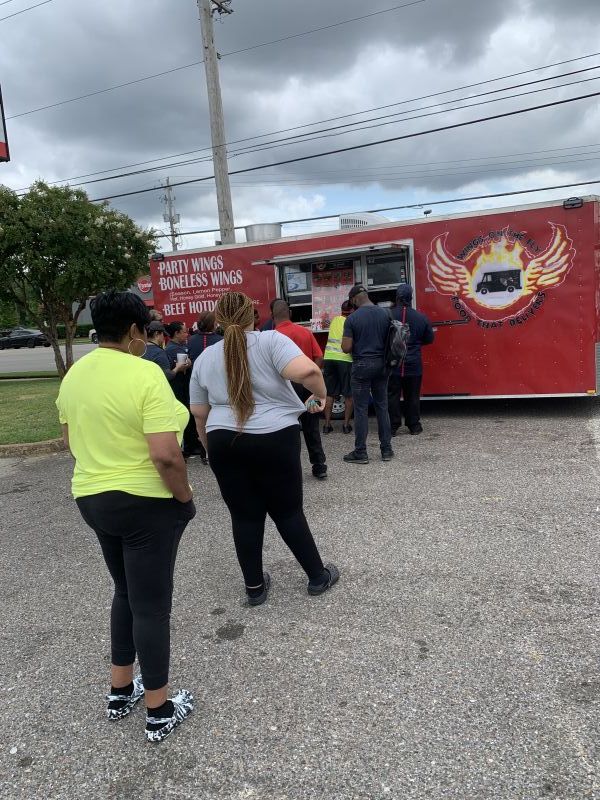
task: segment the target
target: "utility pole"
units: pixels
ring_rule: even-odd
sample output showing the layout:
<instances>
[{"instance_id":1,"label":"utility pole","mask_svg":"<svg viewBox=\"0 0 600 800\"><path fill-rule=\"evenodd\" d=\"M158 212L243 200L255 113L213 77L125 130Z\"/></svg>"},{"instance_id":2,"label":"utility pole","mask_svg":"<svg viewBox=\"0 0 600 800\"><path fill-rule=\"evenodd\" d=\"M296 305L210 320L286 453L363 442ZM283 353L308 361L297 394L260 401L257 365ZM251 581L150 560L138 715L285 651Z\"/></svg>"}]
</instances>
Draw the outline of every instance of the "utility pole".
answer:
<instances>
[{"instance_id":1,"label":"utility pole","mask_svg":"<svg viewBox=\"0 0 600 800\"><path fill-rule=\"evenodd\" d=\"M166 212L163 216L164 221L168 223L170 228L170 236L173 251L177 251L178 247L177 238L178 233L176 227L180 220L180 215L175 212L173 188L170 184L170 179L167 177L165 181L165 195L162 197L166 208Z\"/></svg>"},{"instance_id":2,"label":"utility pole","mask_svg":"<svg viewBox=\"0 0 600 800\"><path fill-rule=\"evenodd\" d=\"M218 65L218 55L215 48L213 24L213 14L216 10L220 14L234 13L229 7L231 0L197 0L201 24L211 132L212 148L221 240L223 244L235 243L235 235L231 194L228 170L225 131Z\"/></svg>"}]
</instances>

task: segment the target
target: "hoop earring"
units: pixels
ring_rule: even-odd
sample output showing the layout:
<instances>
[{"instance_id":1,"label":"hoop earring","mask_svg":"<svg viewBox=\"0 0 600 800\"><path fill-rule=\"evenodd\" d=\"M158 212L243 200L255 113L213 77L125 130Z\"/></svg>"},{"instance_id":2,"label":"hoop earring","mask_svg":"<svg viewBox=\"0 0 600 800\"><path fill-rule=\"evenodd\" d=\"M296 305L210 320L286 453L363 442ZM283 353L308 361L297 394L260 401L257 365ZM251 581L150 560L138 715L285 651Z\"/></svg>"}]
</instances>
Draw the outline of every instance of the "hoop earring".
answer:
<instances>
[{"instance_id":1,"label":"hoop earring","mask_svg":"<svg viewBox=\"0 0 600 800\"><path fill-rule=\"evenodd\" d=\"M128 344L128 350L129 354L136 357L141 358L146 354L147 348L147 343L143 340L139 338L132 338ZM138 341L142 342L144 348L142 353L133 353L131 349L132 343Z\"/></svg>"}]
</instances>

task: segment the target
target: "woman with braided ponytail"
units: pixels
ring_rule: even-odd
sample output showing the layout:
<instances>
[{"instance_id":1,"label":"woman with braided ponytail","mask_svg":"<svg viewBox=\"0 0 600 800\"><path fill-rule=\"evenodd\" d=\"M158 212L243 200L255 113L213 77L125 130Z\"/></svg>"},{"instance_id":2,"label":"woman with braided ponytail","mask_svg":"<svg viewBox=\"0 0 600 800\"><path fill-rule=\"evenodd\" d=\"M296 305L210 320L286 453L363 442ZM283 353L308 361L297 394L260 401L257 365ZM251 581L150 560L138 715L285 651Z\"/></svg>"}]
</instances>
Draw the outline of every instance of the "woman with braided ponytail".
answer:
<instances>
[{"instance_id":1,"label":"woman with braided ponytail","mask_svg":"<svg viewBox=\"0 0 600 800\"><path fill-rule=\"evenodd\" d=\"M196 420L199 435L208 452L209 461L231 515L234 541L250 605L259 605L267 599L271 577L263 570L262 555L265 522L267 514L273 519L281 536L308 576L308 592L312 595L322 594L339 579L339 570L332 564L323 564L303 511L302 475L300 457L300 429L298 418L303 412L318 413L325 406L326 390L320 369L287 337L275 331L254 332L254 307L250 298L239 292L226 292L216 304L216 322L224 329L224 340L206 349L195 362L190 387L191 410ZM312 394L304 405L289 382L301 383Z\"/></svg>"}]
</instances>

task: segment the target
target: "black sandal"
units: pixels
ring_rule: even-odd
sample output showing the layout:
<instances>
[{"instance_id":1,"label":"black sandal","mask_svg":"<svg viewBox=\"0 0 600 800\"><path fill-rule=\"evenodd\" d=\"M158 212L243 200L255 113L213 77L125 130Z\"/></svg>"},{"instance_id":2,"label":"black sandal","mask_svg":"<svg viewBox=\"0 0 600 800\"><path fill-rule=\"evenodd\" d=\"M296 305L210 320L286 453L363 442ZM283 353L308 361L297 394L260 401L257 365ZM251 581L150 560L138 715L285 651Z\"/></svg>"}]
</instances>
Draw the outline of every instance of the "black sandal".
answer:
<instances>
[{"instance_id":1,"label":"black sandal","mask_svg":"<svg viewBox=\"0 0 600 800\"><path fill-rule=\"evenodd\" d=\"M340 579L340 573L338 569L335 565L329 563L324 565L325 570L329 576L325 583L314 585L309 581L307 588L308 593L313 596L320 595L332 587Z\"/></svg>"}]
</instances>

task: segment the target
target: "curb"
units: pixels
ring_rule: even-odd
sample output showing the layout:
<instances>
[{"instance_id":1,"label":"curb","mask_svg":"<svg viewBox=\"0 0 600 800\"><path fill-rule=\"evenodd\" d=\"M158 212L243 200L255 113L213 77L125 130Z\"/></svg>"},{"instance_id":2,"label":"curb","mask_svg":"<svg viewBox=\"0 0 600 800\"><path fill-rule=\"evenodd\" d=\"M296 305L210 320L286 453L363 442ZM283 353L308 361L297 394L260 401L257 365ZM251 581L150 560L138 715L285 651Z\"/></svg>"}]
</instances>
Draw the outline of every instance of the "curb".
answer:
<instances>
[{"instance_id":1,"label":"curb","mask_svg":"<svg viewBox=\"0 0 600 800\"><path fill-rule=\"evenodd\" d=\"M20 456L24 457L29 456L56 453L66 450L66 447L62 438L30 443L19 443L0 445L0 458L9 457Z\"/></svg>"}]
</instances>

